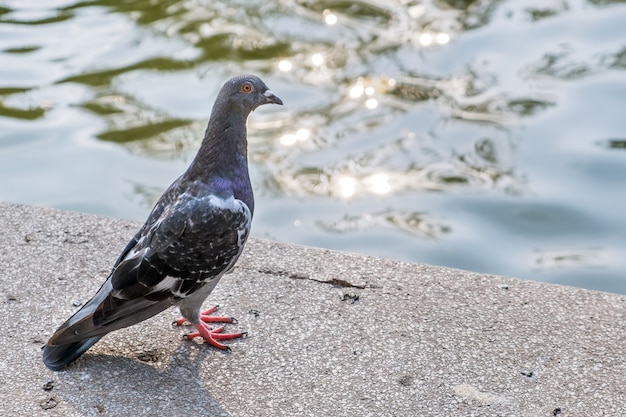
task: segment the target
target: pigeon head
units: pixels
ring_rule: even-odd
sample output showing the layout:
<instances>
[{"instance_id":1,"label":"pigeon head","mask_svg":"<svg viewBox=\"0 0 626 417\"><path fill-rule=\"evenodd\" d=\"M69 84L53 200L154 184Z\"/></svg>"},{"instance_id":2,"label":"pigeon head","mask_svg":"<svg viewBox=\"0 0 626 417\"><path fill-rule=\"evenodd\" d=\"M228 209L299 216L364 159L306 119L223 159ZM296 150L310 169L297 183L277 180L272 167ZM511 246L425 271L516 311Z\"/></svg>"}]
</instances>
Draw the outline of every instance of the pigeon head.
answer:
<instances>
[{"instance_id":1,"label":"pigeon head","mask_svg":"<svg viewBox=\"0 0 626 417\"><path fill-rule=\"evenodd\" d=\"M282 100L275 95L258 76L252 75L242 75L231 78L223 85L218 95L218 101L223 102L228 102L230 109L238 109L246 115L258 107L262 105L271 103L281 105L283 104Z\"/></svg>"}]
</instances>

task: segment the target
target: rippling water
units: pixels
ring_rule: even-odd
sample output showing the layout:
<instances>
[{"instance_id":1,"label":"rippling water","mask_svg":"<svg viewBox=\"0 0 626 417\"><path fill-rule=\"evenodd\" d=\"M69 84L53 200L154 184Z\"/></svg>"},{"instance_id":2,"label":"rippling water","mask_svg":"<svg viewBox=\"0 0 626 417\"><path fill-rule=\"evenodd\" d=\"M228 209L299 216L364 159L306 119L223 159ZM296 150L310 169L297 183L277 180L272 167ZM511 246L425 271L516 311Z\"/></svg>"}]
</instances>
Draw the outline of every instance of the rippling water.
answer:
<instances>
[{"instance_id":1,"label":"rippling water","mask_svg":"<svg viewBox=\"0 0 626 417\"><path fill-rule=\"evenodd\" d=\"M626 293L626 1L466 1L460 0L258 1L39 1L0 0L0 199L142 220L165 187L185 169L200 142L215 94L225 79L237 73L258 73L287 105L260 109L249 118L251 171L258 201L253 233L274 239L532 279Z\"/></svg>"}]
</instances>

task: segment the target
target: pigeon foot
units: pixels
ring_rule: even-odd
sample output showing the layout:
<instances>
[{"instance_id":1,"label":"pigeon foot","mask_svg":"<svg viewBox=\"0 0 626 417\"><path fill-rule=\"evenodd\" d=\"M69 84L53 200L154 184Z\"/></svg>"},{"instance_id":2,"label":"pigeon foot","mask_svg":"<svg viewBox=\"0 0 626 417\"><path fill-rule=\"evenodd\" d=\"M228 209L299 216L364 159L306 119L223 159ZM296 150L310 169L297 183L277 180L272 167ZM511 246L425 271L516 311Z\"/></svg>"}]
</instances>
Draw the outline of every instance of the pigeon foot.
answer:
<instances>
[{"instance_id":1,"label":"pigeon foot","mask_svg":"<svg viewBox=\"0 0 626 417\"><path fill-rule=\"evenodd\" d=\"M197 331L189 334L185 336L188 340L192 340L197 337L201 337L209 344L221 350L229 351L231 349L222 343L218 342L218 340L229 340L243 337L247 334L246 332L230 333L223 333L224 329L223 325L212 330L206 323L223 323L236 324L237 322L236 318L225 316L212 316L211 314L218 310L218 306L216 305L200 313L200 323L196 324L193 324ZM180 326L188 323L188 319L182 318L175 321L173 324Z\"/></svg>"},{"instance_id":2,"label":"pigeon foot","mask_svg":"<svg viewBox=\"0 0 626 417\"><path fill-rule=\"evenodd\" d=\"M212 329L203 322L193 325L198 330L185 336L188 340L192 340L197 337L201 337L209 344L221 350L230 351L231 348L218 341L219 340L227 340L239 338L246 336L247 332L229 333L222 333L224 329L224 326L222 326Z\"/></svg>"}]
</instances>

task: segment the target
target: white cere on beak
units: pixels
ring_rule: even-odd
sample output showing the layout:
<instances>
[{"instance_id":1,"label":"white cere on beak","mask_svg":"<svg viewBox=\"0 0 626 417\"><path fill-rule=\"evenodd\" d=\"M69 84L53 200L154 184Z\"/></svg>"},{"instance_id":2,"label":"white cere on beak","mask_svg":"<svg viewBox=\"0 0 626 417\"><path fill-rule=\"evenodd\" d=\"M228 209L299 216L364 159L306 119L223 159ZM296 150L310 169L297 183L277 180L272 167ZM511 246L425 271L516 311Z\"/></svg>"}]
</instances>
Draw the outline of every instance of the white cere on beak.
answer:
<instances>
[{"instance_id":1,"label":"white cere on beak","mask_svg":"<svg viewBox=\"0 0 626 417\"><path fill-rule=\"evenodd\" d=\"M272 91L268 89L262 94L269 100L267 101L275 104L282 105L284 105L283 104L282 100L275 95Z\"/></svg>"}]
</instances>

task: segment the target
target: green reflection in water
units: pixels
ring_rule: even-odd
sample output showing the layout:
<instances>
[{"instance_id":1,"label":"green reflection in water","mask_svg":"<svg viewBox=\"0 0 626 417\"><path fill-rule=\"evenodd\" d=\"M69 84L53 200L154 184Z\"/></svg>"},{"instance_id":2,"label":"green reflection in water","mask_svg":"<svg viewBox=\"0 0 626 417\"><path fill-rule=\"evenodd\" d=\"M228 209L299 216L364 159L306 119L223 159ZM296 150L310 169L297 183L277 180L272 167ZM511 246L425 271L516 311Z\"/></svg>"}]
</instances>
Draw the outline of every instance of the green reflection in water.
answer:
<instances>
[{"instance_id":1,"label":"green reflection in water","mask_svg":"<svg viewBox=\"0 0 626 417\"><path fill-rule=\"evenodd\" d=\"M24 9L17 0L0 6L0 27L8 34L0 40L0 56L6 64L0 71L0 116L8 122L0 136L16 150L16 137L34 138L40 149L24 151L30 170L21 172L12 155L0 162L12 167L6 178L47 178L49 173L60 173L45 189L58 200L37 189L37 180L9 187L0 198L70 207L125 207L108 214L141 219L162 190L186 165L200 142L212 100L222 81L235 73L258 72L287 104L284 108L259 110L249 119L250 157L259 201L255 232L276 239L552 281L576 283L626 292L626 284L614 279L626 266L612 254L626 249L624 216L613 208L625 205L624 193L610 188L624 176L624 118L616 109L623 107L625 55L624 5L611 1L526 3L511 1L236 1L99 1ZM55 151L112 171L108 185L82 184L71 163L44 157ZM557 227L572 211L578 213L564 227ZM70 177L80 191L65 191ZM595 270L585 281L586 267Z\"/></svg>"},{"instance_id":2,"label":"green reflection in water","mask_svg":"<svg viewBox=\"0 0 626 417\"><path fill-rule=\"evenodd\" d=\"M33 120L41 118L45 114L45 110L40 108L30 109L23 109L7 107L0 105L0 116L9 117L18 119L29 120Z\"/></svg>"},{"instance_id":3,"label":"green reflection in water","mask_svg":"<svg viewBox=\"0 0 626 417\"><path fill-rule=\"evenodd\" d=\"M133 127L123 130L108 131L98 134L98 138L103 140L121 143L135 141L139 141L145 139L150 138L176 128L189 125L190 121L178 120L169 120L161 122L149 124L141 126Z\"/></svg>"}]
</instances>

